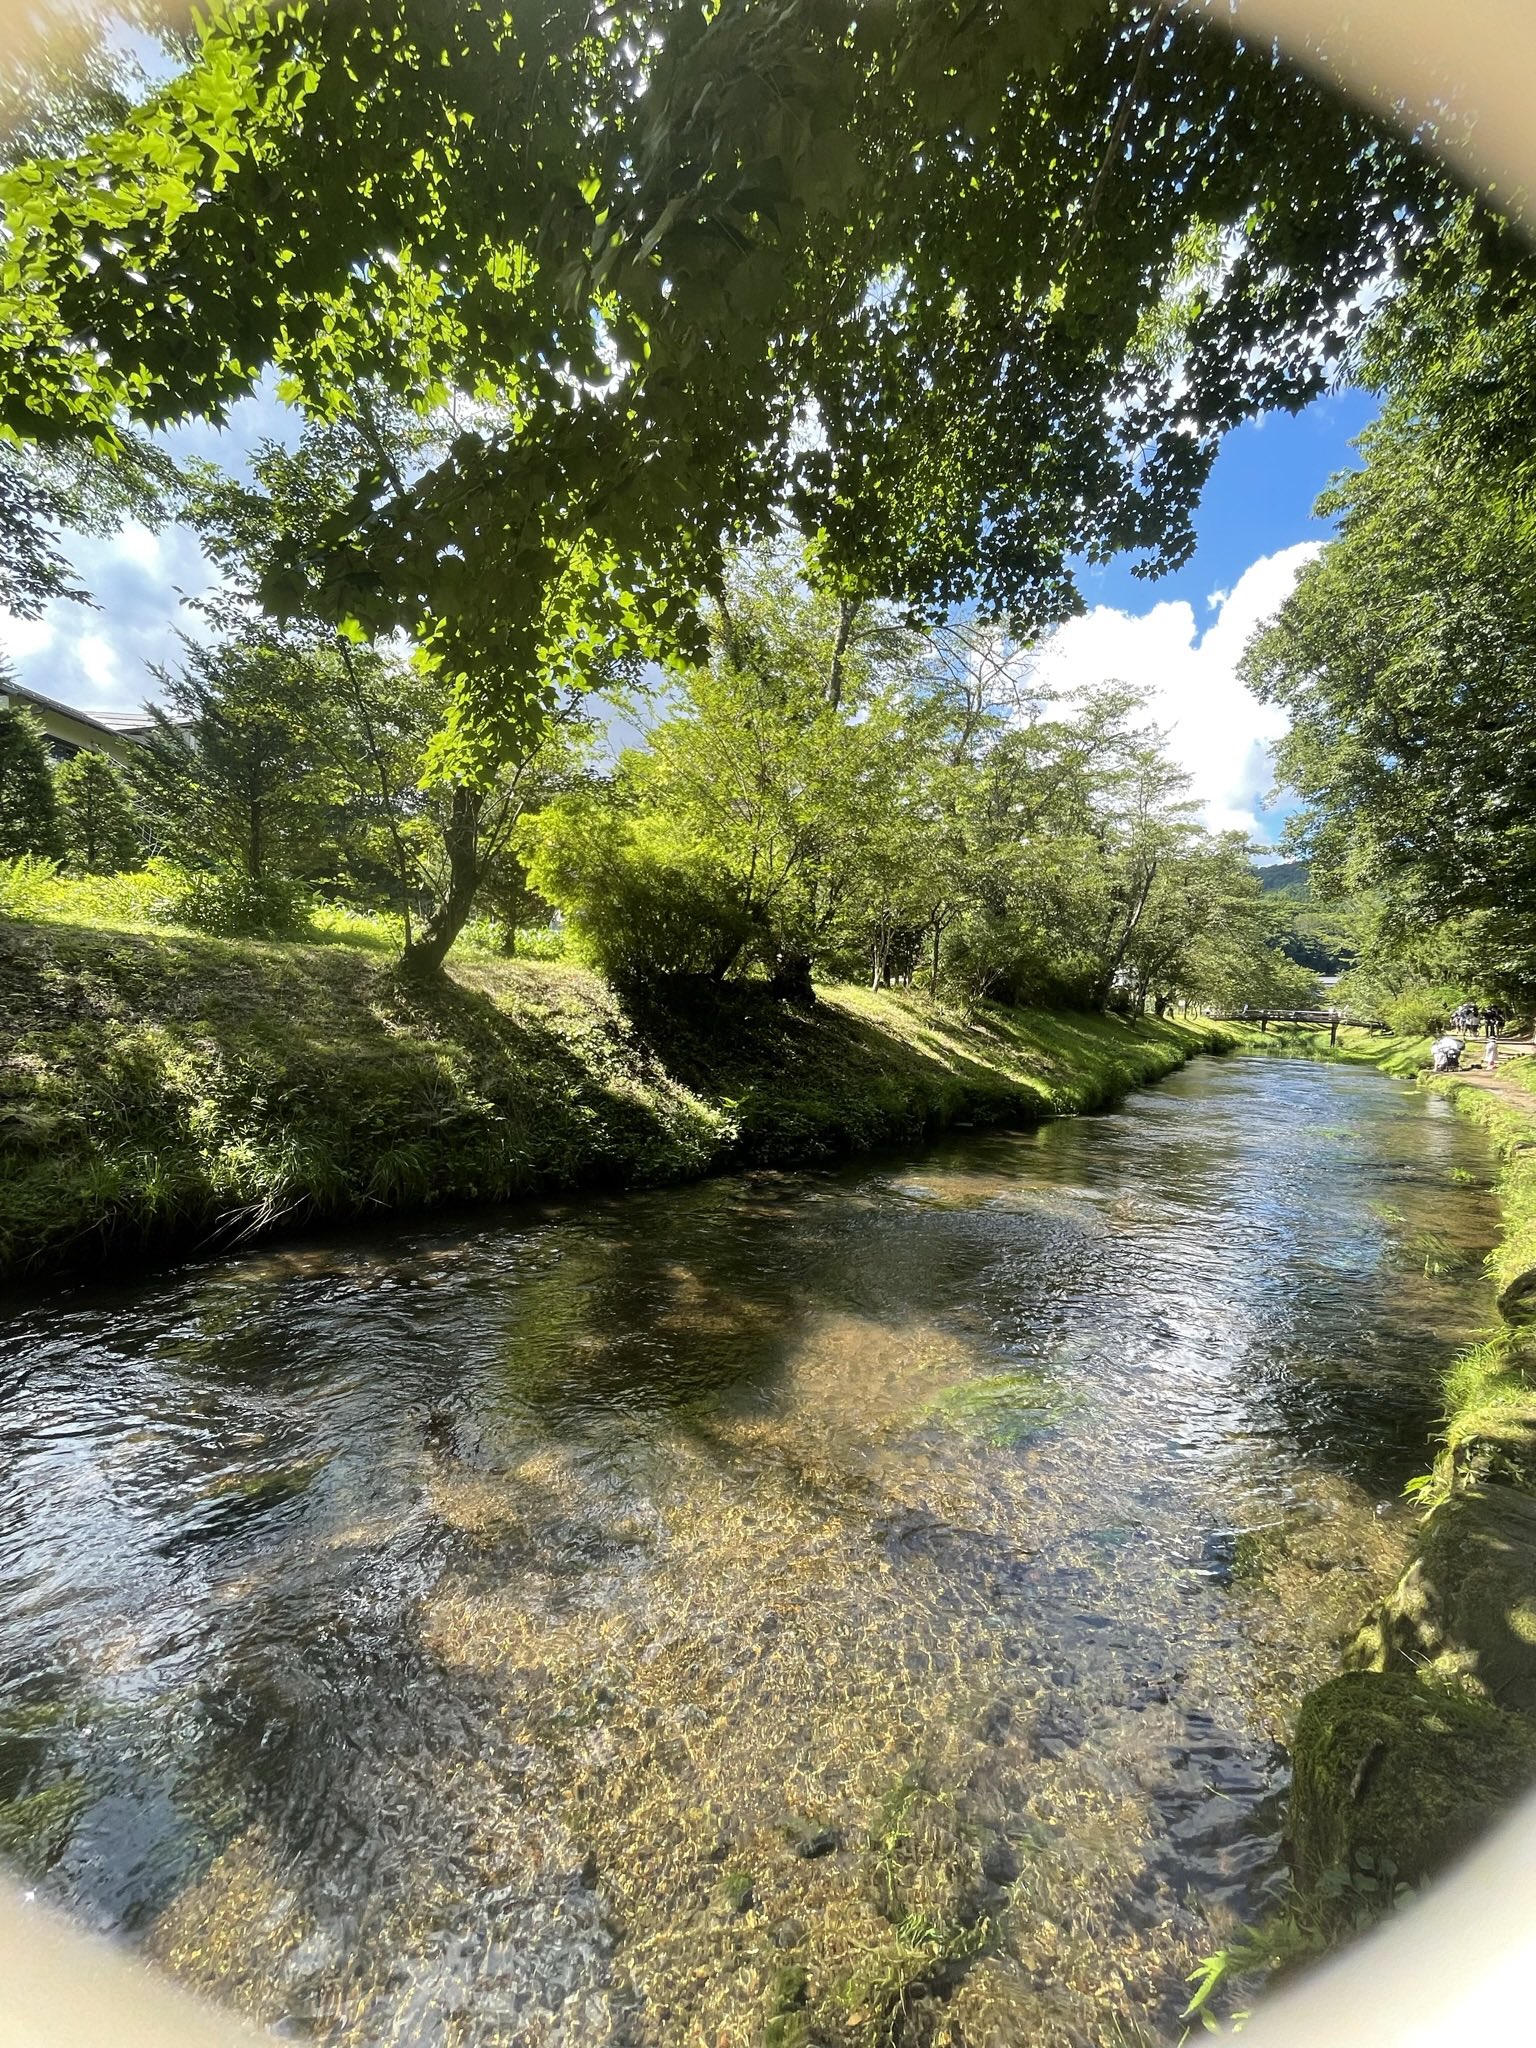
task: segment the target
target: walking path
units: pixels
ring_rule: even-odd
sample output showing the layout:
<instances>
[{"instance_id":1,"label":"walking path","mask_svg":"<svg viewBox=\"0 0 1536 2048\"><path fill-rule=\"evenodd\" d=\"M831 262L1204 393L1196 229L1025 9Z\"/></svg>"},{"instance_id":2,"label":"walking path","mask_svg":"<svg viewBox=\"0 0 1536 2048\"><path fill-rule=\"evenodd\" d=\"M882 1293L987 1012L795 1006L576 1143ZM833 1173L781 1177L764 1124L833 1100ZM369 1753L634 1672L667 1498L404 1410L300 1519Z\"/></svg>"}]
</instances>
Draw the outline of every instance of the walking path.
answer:
<instances>
[{"instance_id":1,"label":"walking path","mask_svg":"<svg viewBox=\"0 0 1536 2048\"><path fill-rule=\"evenodd\" d=\"M1491 1072L1481 1065L1482 1047L1485 1041L1469 1040L1462 1064L1453 1077L1461 1082L1522 1098L1528 1105L1536 1102L1536 1097L1527 1081L1507 1071L1505 1061L1531 1056L1536 1050L1536 1040L1502 1038L1498 1041L1500 1066Z\"/></svg>"}]
</instances>

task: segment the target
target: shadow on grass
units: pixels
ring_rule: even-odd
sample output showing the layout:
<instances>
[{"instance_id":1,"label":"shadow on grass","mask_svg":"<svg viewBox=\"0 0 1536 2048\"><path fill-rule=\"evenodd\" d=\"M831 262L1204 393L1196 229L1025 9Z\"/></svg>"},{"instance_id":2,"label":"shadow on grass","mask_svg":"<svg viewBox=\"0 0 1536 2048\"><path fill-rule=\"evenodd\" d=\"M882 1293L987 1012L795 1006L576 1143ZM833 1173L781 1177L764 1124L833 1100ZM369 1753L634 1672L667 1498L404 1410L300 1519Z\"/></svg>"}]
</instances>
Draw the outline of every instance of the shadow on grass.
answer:
<instances>
[{"instance_id":1,"label":"shadow on grass","mask_svg":"<svg viewBox=\"0 0 1536 2048\"><path fill-rule=\"evenodd\" d=\"M681 985L620 999L581 969L468 960L436 984L414 983L359 948L15 924L0 929L0 1275L11 1278L153 1249L208 1250L322 1219L601 1187L638 1187L693 1178L728 1164L794 1166L923 1138L956 1121L1024 1122L1097 1105L1177 1065L1200 1040L1169 1025L995 1010L965 1021L915 1000L837 989L807 1010L778 1002L763 985Z\"/></svg>"}]
</instances>

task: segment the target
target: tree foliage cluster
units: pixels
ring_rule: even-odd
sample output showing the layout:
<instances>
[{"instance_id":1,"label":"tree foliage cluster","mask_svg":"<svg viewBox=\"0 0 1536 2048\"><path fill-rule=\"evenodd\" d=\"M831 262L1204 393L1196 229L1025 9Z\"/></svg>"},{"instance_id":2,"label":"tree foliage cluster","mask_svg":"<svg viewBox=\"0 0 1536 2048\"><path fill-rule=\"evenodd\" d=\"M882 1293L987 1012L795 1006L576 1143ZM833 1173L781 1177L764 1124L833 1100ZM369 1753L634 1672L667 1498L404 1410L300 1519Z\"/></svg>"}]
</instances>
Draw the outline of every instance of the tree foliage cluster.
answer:
<instances>
[{"instance_id":1,"label":"tree foliage cluster","mask_svg":"<svg viewBox=\"0 0 1536 2048\"><path fill-rule=\"evenodd\" d=\"M1335 479L1318 510L1338 520L1338 533L1244 660L1248 681L1291 714L1278 769L1306 802L1292 835L1322 893L1361 898L1361 961L1382 1001L1418 985L1499 996L1524 1007L1536 997L1536 426L1536 305L1521 245L1469 213L1439 246L1411 289L1374 323L1362 367L1384 398L1381 415L1361 439L1362 467Z\"/></svg>"},{"instance_id":2,"label":"tree foliage cluster","mask_svg":"<svg viewBox=\"0 0 1536 2048\"><path fill-rule=\"evenodd\" d=\"M818 578L838 595L883 596L927 617L969 600L1031 628L1075 605L1070 559L1134 549L1150 568L1188 554L1193 506L1224 428L1264 406L1304 404L1350 345L1363 291L1434 238L1452 197L1417 143L1350 109L1272 49L1150 0L916 0L849 11L815 0L636 0L595 11L582 0L542 0L516 9L436 0L214 0L183 70L80 141L66 121L1 180L0 426L26 444L119 446L127 433L190 414L217 419L269 371L313 419L342 420L374 381L423 411L451 397L486 405L409 475L358 450L345 498L319 530L268 564L263 598L381 638L404 630L442 670L452 695L455 774L484 780L527 745L549 701L592 682L614 658L704 655L699 596L718 587L729 550L789 515L815 539Z\"/></svg>"},{"instance_id":3,"label":"tree foliage cluster","mask_svg":"<svg viewBox=\"0 0 1536 2048\"><path fill-rule=\"evenodd\" d=\"M39 724L21 707L8 703L0 707L0 860L30 856L59 861L77 874L111 874L138 865L145 849L133 799L124 777L104 755L86 750L52 766ZM0 668L0 689L6 679Z\"/></svg>"},{"instance_id":4,"label":"tree foliage cluster","mask_svg":"<svg viewBox=\"0 0 1536 2048\"><path fill-rule=\"evenodd\" d=\"M1288 919L1262 895L1242 835L1213 835L1196 824L1185 784L1135 695L1111 685L1074 704L1057 704L1033 690L1024 656L985 627L916 634L876 607L850 615L803 583L784 554L751 560L729 583L713 615L711 660L683 678L644 746L537 810L519 832L534 888L563 912L590 955L616 981L764 974L787 996L809 997L813 973L919 985L955 998L1083 1006L1306 1001L1314 980L1279 951Z\"/></svg>"}]
</instances>

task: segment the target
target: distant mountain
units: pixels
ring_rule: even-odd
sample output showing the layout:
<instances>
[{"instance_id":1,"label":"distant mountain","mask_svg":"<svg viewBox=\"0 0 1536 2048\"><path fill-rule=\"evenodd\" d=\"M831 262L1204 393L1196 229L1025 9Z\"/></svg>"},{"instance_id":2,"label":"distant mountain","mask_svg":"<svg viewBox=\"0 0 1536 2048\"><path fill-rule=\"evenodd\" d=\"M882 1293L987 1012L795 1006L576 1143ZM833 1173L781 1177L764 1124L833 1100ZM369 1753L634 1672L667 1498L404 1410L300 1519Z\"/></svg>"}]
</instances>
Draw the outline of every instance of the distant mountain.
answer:
<instances>
[{"instance_id":1,"label":"distant mountain","mask_svg":"<svg viewBox=\"0 0 1536 2048\"><path fill-rule=\"evenodd\" d=\"M1256 870L1261 888L1266 893L1292 892L1303 895L1308 892L1309 876L1309 863L1305 861L1289 861L1260 866Z\"/></svg>"}]
</instances>

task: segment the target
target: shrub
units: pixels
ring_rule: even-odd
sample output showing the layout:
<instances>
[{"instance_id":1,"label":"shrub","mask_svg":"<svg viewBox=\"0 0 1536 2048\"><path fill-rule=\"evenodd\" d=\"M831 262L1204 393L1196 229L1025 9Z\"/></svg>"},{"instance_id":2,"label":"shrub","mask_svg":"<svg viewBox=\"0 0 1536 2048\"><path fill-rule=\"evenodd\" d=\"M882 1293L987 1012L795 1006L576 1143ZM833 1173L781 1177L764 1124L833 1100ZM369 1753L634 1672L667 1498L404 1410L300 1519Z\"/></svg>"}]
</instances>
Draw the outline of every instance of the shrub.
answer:
<instances>
[{"instance_id":1,"label":"shrub","mask_svg":"<svg viewBox=\"0 0 1536 2048\"><path fill-rule=\"evenodd\" d=\"M1435 1036L1446 1028L1450 1005L1434 991L1420 990L1395 997L1384 1005L1384 1020L1393 1035L1403 1037Z\"/></svg>"},{"instance_id":2,"label":"shrub","mask_svg":"<svg viewBox=\"0 0 1536 2048\"><path fill-rule=\"evenodd\" d=\"M139 929L169 921L168 900L185 881L182 871L157 859L138 871L109 875L76 876L63 873L57 861L32 856L0 861L0 910L15 917Z\"/></svg>"},{"instance_id":3,"label":"shrub","mask_svg":"<svg viewBox=\"0 0 1536 2048\"><path fill-rule=\"evenodd\" d=\"M310 906L307 894L298 883L275 877L257 879L241 874L187 873L165 904L165 922L182 924L216 937L288 937L304 935L309 930Z\"/></svg>"},{"instance_id":4,"label":"shrub","mask_svg":"<svg viewBox=\"0 0 1536 2048\"><path fill-rule=\"evenodd\" d=\"M563 927L521 928L515 933L513 945L509 949L518 959L540 961L558 961L566 958L568 951L568 934Z\"/></svg>"},{"instance_id":5,"label":"shrub","mask_svg":"<svg viewBox=\"0 0 1536 2048\"><path fill-rule=\"evenodd\" d=\"M649 982L679 976L719 976L736 963L760 935L729 878L707 859L676 841L664 820L634 815L601 794L583 791L559 800L528 821L523 836L530 880L539 895L563 913L583 955L613 983Z\"/></svg>"}]
</instances>

